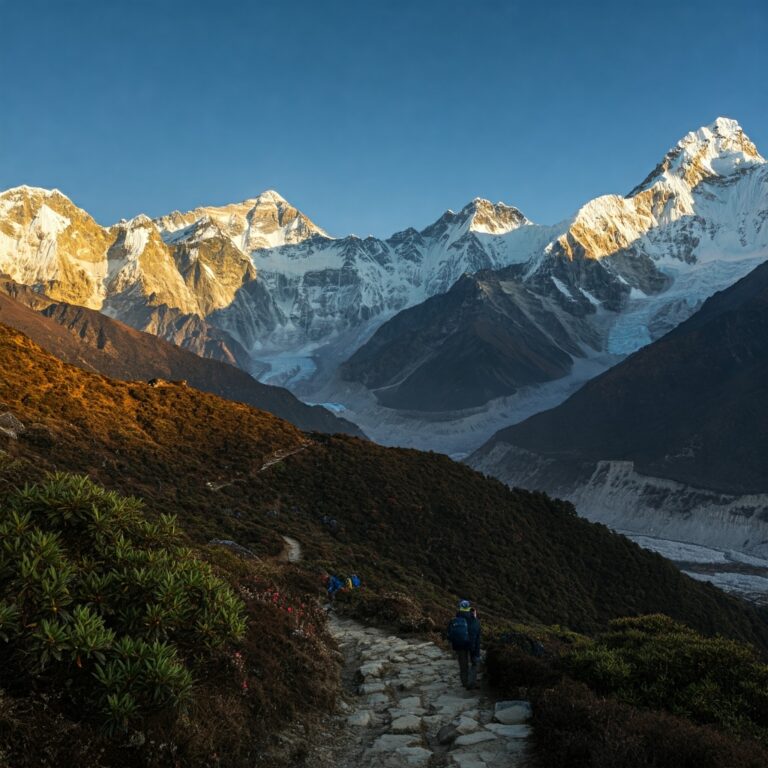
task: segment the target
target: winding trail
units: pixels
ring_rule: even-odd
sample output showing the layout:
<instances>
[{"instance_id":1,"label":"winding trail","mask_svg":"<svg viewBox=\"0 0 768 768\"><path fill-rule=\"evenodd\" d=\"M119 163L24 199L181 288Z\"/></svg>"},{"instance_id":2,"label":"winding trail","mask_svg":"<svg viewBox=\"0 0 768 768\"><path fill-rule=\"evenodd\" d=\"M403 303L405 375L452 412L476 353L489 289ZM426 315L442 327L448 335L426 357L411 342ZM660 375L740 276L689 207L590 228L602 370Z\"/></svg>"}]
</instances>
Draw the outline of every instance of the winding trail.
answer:
<instances>
[{"instance_id":1,"label":"winding trail","mask_svg":"<svg viewBox=\"0 0 768 768\"><path fill-rule=\"evenodd\" d=\"M285 543L285 547L280 559L289 562L299 562L302 558L302 549L300 543L295 539L289 536L283 535L282 538Z\"/></svg>"},{"instance_id":2,"label":"winding trail","mask_svg":"<svg viewBox=\"0 0 768 768\"><path fill-rule=\"evenodd\" d=\"M337 714L329 718L302 764L310 768L520 768L524 765L530 728L525 721L531 716L528 702L493 702L482 688L468 692L460 684L457 662L452 654L434 643L414 638L403 638L330 613L329 629L339 645L344 661L342 676L343 697ZM284 535L287 561L297 563L301 558L301 545L294 539Z\"/></svg>"}]
</instances>

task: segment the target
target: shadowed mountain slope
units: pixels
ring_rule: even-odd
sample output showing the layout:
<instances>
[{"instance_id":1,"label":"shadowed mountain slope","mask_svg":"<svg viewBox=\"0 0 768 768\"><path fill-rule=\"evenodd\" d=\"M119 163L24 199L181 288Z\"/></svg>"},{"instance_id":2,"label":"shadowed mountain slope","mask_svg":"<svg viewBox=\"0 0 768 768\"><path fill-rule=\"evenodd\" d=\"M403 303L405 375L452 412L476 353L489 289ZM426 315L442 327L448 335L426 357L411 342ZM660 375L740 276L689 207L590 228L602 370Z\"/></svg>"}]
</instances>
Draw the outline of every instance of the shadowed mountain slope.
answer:
<instances>
[{"instance_id":1,"label":"shadowed mountain slope","mask_svg":"<svg viewBox=\"0 0 768 768\"><path fill-rule=\"evenodd\" d=\"M155 378L186 381L195 388L266 410L308 431L337 432L362 436L362 432L351 422L339 418L320 406L307 406L286 389L261 384L242 370L213 359L205 359L150 334L137 331L94 310L61 302L56 302L12 281L0 279L0 321L20 330L61 360L90 371L125 380L147 380Z\"/></svg>"},{"instance_id":2,"label":"shadowed mountain slope","mask_svg":"<svg viewBox=\"0 0 768 768\"><path fill-rule=\"evenodd\" d=\"M467 461L471 464L515 482L523 480L514 474L515 459L495 473L490 452L504 445L517 447L550 462L542 477L544 489L589 475L599 460L633 461L637 472L723 493L739 494L768 493L768 264L762 264L735 285L711 297L697 314L662 338L590 382L561 405L499 432Z\"/></svg>"}]
</instances>

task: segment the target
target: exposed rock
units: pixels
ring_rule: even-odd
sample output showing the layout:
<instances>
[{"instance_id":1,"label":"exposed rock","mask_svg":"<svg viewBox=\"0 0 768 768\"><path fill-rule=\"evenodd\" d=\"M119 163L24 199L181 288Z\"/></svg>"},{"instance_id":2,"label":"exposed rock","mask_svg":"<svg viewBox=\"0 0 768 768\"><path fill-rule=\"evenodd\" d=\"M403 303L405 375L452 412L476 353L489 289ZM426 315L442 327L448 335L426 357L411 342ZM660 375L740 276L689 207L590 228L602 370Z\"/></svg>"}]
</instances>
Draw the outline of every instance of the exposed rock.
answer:
<instances>
[{"instance_id":1,"label":"exposed rock","mask_svg":"<svg viewBox=\"0 0 768 768\"><path fill-rule=\"evenodd\" d=\"M412 714L407 714L393 720L390 726L390 730L394 733L398 734L411 734L420 733L421 729L421 718Z\"/></svg>"},{"instance_id":2,"label":"exposed rock","mask_svg":"<svg viewBox=\"0 0 768 768\"><path fill-rule=\"evenodd\" d=\"M371 694L380 693L384 691L386 686L381 682L374 682L370 683L364 683L360 685L359 690L361 694Z\"/></svg>"},{"instance_id":3,"label":"exposed rock","mask_svg":"<svg viewBox=\"0 0 768 768\"><path fill-rule=\"evenodd\" d=\"M487 741L495 740L497 738L496 734L489 731L483 730L465 734L458 737L455 742L455 746L469 746L481 743Z\"/></svg>"},{"instance_id":4,"label":"exposed rock","mask_svg":"<svg viewBox=\"0 0 768 768\"><path fill-rule=\"evenodd\" d=\"M426 766L432 757L432 752L426 748L415 746L417 747L401 747L396 750L396 754L405 759L406 764L410 766Z\"/></svg>"},{"instance_id":5,"label":"exposed rock","mask_svg":"<svg viewBox=\"0 0 768 768\"><path fill-rule=\"evenodd\" d=\"M9 411L0 414L0 433L3 434L12 439L17 439L19 435L25 431L25 426L16 416Z\"/></svg>"},{"instance_id":6,"label":"exposed rock","mask_svg":"<svg viewBox=\"0 0 768 768\"><path fill-rule=\"evenodd\" d=\"M463 714L458 720L456 727L457 730L460 735L471 733L478 730L480 727L479 723L474 719Z\"/></svg>"},{"instance_id":7,"label":"exposed rock","mask_svg":"<svg viewBox=\"0 0 768 768\"><path fill-rule=\"evenodd\" d=\"M370 710L361 710L351 715L347 718L347 722L350 726L357 727L366 727L371 724L372 714Z\"/></svg>"},{"instance_id":8,"label":"exposed rock","mask_svg":"<svg viewBox=\"0 0 768 768\"><path fill-rule=\"evenodd\" d=\"M416 735L384 734L377 739L370 748L373 752L391 752L403 747L419 746L421 742L421 737Z\"/></svg>"},{"instance_id":9,"label":"exposed rock","mask_svg":"<svg viewBox=\"0 0 768 768\"><path fill-rule=\"evenodd\" d=\"M495 734L495 735L513 739L527 739L531 732L531 727L526 724L522 724L506 725L498 723L490 723L485 726L485 729Z\"/></svg>"},{"instance_id":10,"label":"exposed rock","mask_svg":"<svg viewBox=\"0 0 768 768\"><path fill-rule=\"evenodd\" d=\"M530 703L526 701L514 701L501 701L496 703L494 711L494 720L499 723L506 725L510 725L522 723L528 720L532 716L532 712Z\"/></svg>"}]
</instances>

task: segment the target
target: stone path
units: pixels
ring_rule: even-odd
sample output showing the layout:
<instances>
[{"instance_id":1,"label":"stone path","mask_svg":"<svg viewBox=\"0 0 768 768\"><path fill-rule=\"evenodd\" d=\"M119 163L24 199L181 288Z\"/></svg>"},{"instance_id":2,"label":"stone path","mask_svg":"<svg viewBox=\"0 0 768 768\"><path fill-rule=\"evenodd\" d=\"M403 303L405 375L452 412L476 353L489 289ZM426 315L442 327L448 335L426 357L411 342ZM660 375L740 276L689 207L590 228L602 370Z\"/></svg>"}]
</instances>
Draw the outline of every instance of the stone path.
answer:
<instances>
[{"instance_id":1,"label":"stone path","mask_svg":"<svg viewBox=\"0 0 768 768\"><path fill-rule=\"evenodd\" d=\"M345 656L345 738L339 741L330 755L326 744L324 757L338 768L390 768L455 766L459 768L512 768L523 765L529 729L525 722L531 714L528 702L491 702L481 690L466 691L460 684L457 663L453 655L433 643L389 635L380 629L363 626L357 622L332 616L329 624Z\"/></svg>"}]
</instances>

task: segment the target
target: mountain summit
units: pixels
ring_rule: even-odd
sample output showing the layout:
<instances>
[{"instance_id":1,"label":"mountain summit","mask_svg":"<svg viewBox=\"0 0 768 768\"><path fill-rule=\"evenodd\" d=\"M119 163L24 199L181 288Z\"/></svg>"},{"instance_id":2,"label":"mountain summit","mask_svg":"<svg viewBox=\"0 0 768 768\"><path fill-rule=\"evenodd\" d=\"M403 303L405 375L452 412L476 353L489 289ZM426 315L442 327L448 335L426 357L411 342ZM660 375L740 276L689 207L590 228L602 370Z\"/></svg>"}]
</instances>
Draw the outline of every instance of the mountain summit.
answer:
<instances>
[{"instance_id":1,"label":"mountain summit","mask_svg":"<svg viewBox=\"0 0 768 768\"><path fill-rule=\"evenodd\" d=\"M659 181L683 180L690 189L704 179L716 176L726 176L765 161L737 121L729 118L719 117L713 123L686 134L673 148L669 150L662 161L642 183L630 192L632 196L648 188Z\"/></svg>"},{"instance_id":2,"label":"mountain summit","mask_svg":"<svg viewBox=\"0 0 768 768\"><path fill-rule=\"evenodd\" d=\"M290 244L296 244L314 236L328 237L327 233L315 224L274 190L267 190L256 197L237 203L220 206L199 207L185 213L175 211L156 220L157 225L167 240L177 242L184 239L187 229L204 219L210 220L245 253Z\"/></svg>"}]
</instances>

